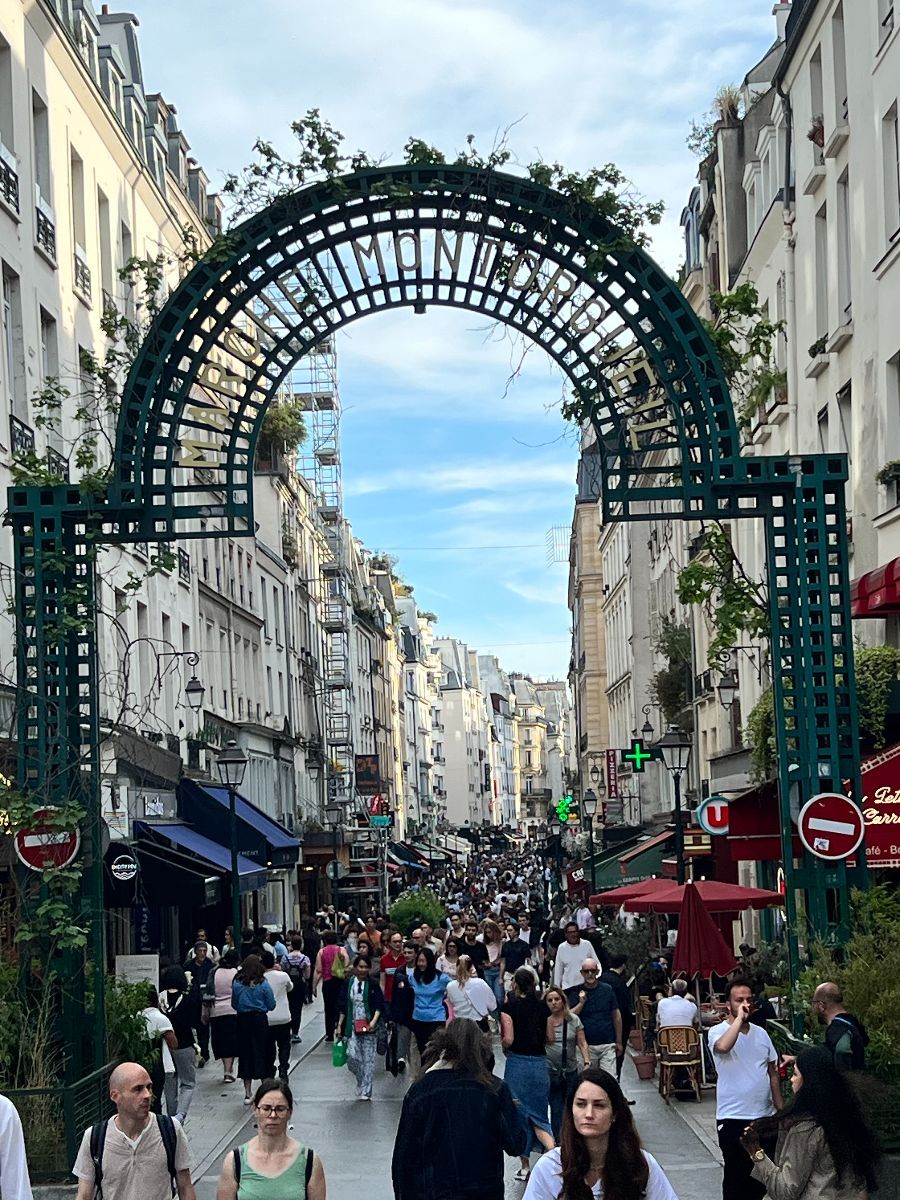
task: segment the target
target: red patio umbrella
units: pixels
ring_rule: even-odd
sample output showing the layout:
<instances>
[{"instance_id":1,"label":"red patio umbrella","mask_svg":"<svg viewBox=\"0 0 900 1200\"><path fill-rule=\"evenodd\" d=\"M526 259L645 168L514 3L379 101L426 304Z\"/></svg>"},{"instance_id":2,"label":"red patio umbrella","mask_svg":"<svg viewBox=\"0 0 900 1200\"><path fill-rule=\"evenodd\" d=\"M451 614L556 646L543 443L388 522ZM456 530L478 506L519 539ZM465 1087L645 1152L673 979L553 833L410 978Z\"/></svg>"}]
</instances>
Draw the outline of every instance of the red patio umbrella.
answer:
<instances>
[{"instance_id":1,"label":"red patio umbrella","mask_svg":"<svg viewBox=\"0 0 900 1200\"><path fill-rule=\"evenodd\" d=\"M721 932L714 923L699 894L699 885L686 884L680 914L678 931L672 968L673 975L683 974L689 978L699 975L708 976L714 973L723 976L736 967L736 961Z\"/></svg>"},{"instance_id":2,"label":"red patio umbrella","mask_svg":"<svg viewBox=\"0 0 900 1200\"><path fill-rule=\"evenodd\" d=\"M660 891L670 889L673 885L671 879L655 878L650 878L639 882L614 888L591 896L589 902L591 906L612 907L618 907L637 897L655 894Z\"/></svg>"},{"instance_id":3,"label":"red patio umbrella","mask_svg":"<svg viewBox=\"0 0 900 1200\"><path fill-rule=\"evenodd\" d=\"M694 887L707 912L740 912L747 908L762 908L784 905L784 898L780 893L712 880L702 880L690 885L671 884L668 888L656 890L651 894L637 897L625 904L629 912L681 913L686 886Z\"/></svg>"}]
</instances>

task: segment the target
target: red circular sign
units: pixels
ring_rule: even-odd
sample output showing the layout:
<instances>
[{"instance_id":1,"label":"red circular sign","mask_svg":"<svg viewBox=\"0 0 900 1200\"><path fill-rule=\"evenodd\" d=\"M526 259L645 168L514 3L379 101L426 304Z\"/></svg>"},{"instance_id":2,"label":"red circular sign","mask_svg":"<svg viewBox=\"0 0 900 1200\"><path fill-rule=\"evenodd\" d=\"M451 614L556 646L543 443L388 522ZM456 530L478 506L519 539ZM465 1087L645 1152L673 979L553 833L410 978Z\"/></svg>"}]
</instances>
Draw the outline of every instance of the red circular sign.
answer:
<instances>
[{"instance_id":1,"label":"red circular sign","mask_svg":"<svg viewBox=\"0 0 900 1200\"><path fill-rule=\"evenodd\" d=\"M863 812L847 797L838 793L823 793L815 796L805 803L798 816L798 833L803 844L814 856L831 861L842 860L852 855L862 842L865 830Z\"/></svg>"},{"instance_id":2,"label":"red circular sign","mask_svg":"<svg viewBox=\"0 0 900 1200\"><path fill-rule=\"evenodd\" d=\"M16 833L14 840L15 852L22 863L33 870L39 871L66 866L74 860L80 847L80 832L76 830L55 828L47 819L53 809L36 809L32 826Z\"/></svg>"}]
</instances>

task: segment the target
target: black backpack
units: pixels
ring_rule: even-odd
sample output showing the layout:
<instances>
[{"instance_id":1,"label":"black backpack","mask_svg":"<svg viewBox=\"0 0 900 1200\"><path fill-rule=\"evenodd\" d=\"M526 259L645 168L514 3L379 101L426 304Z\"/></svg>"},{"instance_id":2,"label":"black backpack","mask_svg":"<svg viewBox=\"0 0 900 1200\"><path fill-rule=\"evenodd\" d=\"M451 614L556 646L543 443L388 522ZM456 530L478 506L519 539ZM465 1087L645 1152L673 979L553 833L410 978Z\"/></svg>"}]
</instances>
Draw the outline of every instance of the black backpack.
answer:
<instances>
[{"instance_id":1,"label":"black backpack","mask_svg":"<svg viewBox=\"0 0 900 1200\"><path fill-rule=\"evenodd\" d=\"M90 1154L94 1169L94 1200L103 1200L102 1183L103 1174L102 1161L109 1120L109 1118L92 1126L90 1132ZM165 1151L171 1188L172 1197L177 1196L177 1174L175 1163L177 1136L173 1119L166 1115L156 1114L156 1119Z\"/></svg>"}]
</instances>

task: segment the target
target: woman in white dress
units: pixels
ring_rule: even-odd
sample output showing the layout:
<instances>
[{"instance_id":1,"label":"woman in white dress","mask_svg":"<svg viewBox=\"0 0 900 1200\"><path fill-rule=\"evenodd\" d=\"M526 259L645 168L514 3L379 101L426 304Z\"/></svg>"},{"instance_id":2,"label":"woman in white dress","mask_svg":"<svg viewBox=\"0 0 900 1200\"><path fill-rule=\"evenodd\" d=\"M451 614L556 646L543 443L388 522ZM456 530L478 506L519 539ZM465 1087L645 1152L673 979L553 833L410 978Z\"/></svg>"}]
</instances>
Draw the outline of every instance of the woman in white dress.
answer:
<instances>
[{"instance_id":1,"label":"woman in white dress","mask_svg":"<svg viewBox=\"0 0 900 1200\"><path fill-rule=\"evenodd\" d=\"M590 1195L596 1200L677 1200L676 1195L656 1160L643 1149L630 1109L614 1076L596 1066L584 1070L565 1107L560 1146L543 1154L532 1170L523 1200L557 1200L561 1197L580 1197Z\"/></svg>"}]
</instances>

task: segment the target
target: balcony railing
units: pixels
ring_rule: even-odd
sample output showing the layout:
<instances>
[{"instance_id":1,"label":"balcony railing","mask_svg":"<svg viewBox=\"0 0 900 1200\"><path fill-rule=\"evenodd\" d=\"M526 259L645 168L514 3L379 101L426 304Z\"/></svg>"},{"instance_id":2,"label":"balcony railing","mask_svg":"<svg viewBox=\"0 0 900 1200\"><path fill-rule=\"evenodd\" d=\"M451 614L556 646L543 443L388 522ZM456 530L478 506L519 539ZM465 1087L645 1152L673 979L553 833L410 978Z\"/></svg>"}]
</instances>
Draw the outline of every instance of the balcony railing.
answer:
<instances>
[{"instance_id":1,"label":"balcony railing","mask_svg":"<svg viewBox=\"0 0 900 1200\"><path fill-rule=\"evenodd\" d=\"M191 578L191 563L189 553L184 549L179 547L177 553L178 578L189 583Z\"/></svg>"},{"instance_id":2,"label":"balcony railing","mask_svg":"<svg viewBox=\"0 0 900 1200\"><path fill-rule=\"evenodd\" d=\"M39 207L35 209L36 217L36 244L51 260L56 261L56 238L54 222L47 213Z\"/></svg>"},{"instance_id":3,"label":"balcony railing","mask_svg":"<svg viewBox=\"0 0 900 1200\"><path fill-rule=\"evenodd\" d=\"M69 479L69 464L67 458L52 448L48 448L46 454L46 461L47 469L51 475L56 476L66 481Z\"/></svg>"},{"instance_id":4,"label":"balcony railing","mask_svg":"<svg viewBox=\"0 0 900 1200\"><path fill-rule=\"evenodd\" d=\"M80 250L76 249L74 255L74 287L85 299L90 300L91 296L91 272L83 254Z\"/></svg>"},{"instance_id":5,"label":"balcony railing","mask_svg":"<svg viewBox=\"0 0 900 1200\"><path fill-rule=\"evenodd\" d=\"M36 444L34 430L14 415L9 415L11 448L13 454L21 454L34 453Z\"/></svg>"},{"instance_id":6,"label":"balcony railing","mask_svg":"<svg viewBox=\"0 0 900 1200\"><path fill-rule=\"evenodd\" d=\"M8 160L0 147L0 195L5 203L17 213L20 213L19 180L15 168Z\"/></svg>"}]
</instances>

